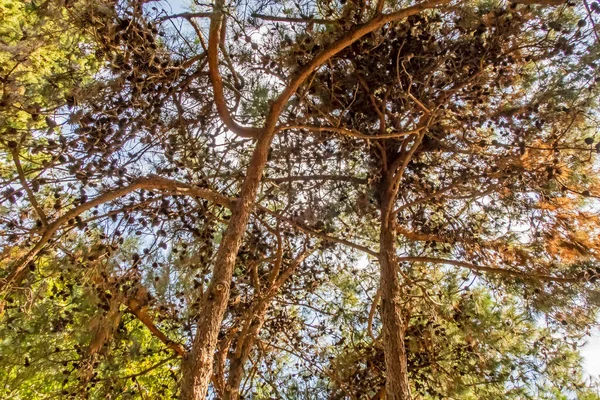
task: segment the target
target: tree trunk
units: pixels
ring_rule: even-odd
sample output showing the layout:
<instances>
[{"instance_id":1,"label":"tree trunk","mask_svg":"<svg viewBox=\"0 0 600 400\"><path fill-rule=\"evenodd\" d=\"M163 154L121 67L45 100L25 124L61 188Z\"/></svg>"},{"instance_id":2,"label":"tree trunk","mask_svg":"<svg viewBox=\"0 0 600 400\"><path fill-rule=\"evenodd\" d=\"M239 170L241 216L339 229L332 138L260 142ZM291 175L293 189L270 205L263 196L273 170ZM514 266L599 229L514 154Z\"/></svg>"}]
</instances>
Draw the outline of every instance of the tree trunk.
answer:
<instances>
[{"instance_id":1,"label":"tree trunk","mask_svg":"<svg viewBox=\"0 0 600 400\"><path fill-rule=\"evenodd\" d=\"M240 357L235 357L230 360L229 369L229 373L226 384L224 393L223 400L237 400L239 397L239 392L244 372L244 360Z\"/></svg>"},{"instance_id":2,"label":"tree trunk","mask_svg":"<svg viewBox=\"0 0 600 400\"><path fill-rule=\"evenodd\" d=\"M376 16L371 22L360 25L316 55L310 63L299 71L279 96L272 104L262 132L244 129L232 120L222 102L222 83L218 71L217 48L221 21L219 13L223 6L223 0L215 4L216 13L212 16L209 43L209 70L215 93L216 101L221 117L228 127L241 136L258 136L257 144L239 197L217 253L212 280L203 298L197 329L192 348L182 364L181 400L200 400L205 398L212 373L213 354L215 350L219 331L229 297L229 290L236 258L247 224L251 207L255 199L267 158L269 148L275 132L278 119L287 102L301 85L316 69L330 58L365 35L392 21L396 21L448 2L448 0L430 0L389 14ZM391 315L389 311L396 312L398 325L400 326L397 305L390 307L393 292L391 282L386 283L382 299L385 328L385 315ZM385 261L382 265L382 282L385 276L390 275L391 265L384 267ZM404 356L403 334L399 332L402 351ZM406 371L406 357L403 358ZM392 205L394 196L390 196ZM398 283L397 277L392 281ZM396 283L396 291L400 289ZM409 397L407 384L406 391Z\"/></svg>"},{"instance_id":3,"label":"tree trunk","mask_svg":"<svg viewBox=\"0 0 600 400\"><path fill-rule=\"evenodd\" d=\"M282 286L289 278L308 255L312 253L312 250L305 250L298 256L290 266L281 273L279 273L279 267L273 269L270 281L270 287L250 310L247 321L239 335L236 346L236 350L230 359L230 364L227 384L224 393L224 400L235 400L239 399L239 392L244 374L244 366L247 361L256 339L264 323L267 313L272 301Z\"/></svg>"},{"instance_id":4,"label":"tree trunk","mask_svg":"<svg viewBox=\"0 0 600 400\"><path fill-rule=\"evenodd\" d=\"M246 332L242 331L238 340L235 354L230 359L229 368L229 372L223 398L223 400L238 400L240 388L245 371L244 366L247 361L256 338L264 322L269 303L265 301L260 303L260 306L253 318L248 330Z\"/></svg>"},{"instance_id":5,"label":"tree trunk","mask_svg":"<svg viewBox=\"0 0 600 400\"><path fill-rule=\"evenodd\" d=\"M259 137L238 199L233 210L230 222L224 234L216 256L212 279L203 297L195 337L191 349L182 364L181 400L202 400L206 397L213 367L213 358L222 321L227 305L230 293L230 285L236 259L247 225L252 205L255 199L266 161L274 129L265 129L264 133Z\"/></svg>"},{"instance_id":6,"label":"tree trunk","mask_svg":"<svg viewBox=\"0 0 600 400\"><path fill-rule=\"evenodd\" d=\"M392 213L396 191L393 188L393 174L388 174L381 200L380 256L379 254L380 270L381 310L386 373L386 398L392 400L406 400L411 398L407 367L407 356L405 346L405 329L402 320L402 307L400 303L402 293L396 256L396 217Z\"/></svg>"}]
</instances>

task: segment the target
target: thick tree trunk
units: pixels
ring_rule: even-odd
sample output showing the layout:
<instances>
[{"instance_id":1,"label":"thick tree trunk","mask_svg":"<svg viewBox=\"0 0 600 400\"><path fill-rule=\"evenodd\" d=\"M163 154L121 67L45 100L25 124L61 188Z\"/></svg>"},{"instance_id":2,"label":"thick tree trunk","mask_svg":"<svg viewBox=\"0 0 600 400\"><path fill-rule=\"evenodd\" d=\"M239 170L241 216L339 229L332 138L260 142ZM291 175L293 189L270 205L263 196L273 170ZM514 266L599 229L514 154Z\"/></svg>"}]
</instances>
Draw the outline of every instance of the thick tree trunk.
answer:
<instances>
[{"instance_id":1,"label":"thick tree trunk","mask_svg":"<svg viewBox=\"0 0 600 400\"><path fill-rule=\"evenodd\" d=\"M401 291L401 285L396 257L396 219L392 212L396 191L392 188L391 179L386 179L385 191L382 195L381 208L380 253L379 257L380 271L381 311L386 372L386 398L392 400L405 400L411 398L407 367L407 357L405 345L405 329L402 320Z\"/></svg>"},{"instance_id":2,"label":"thick tree trunk","mask_svg":"<svg viewBox=\"0 0 600 400\"><path fill-rule=\"evenodd\" d=\"M182 364L181 400L202 400L206 397L213 367L213 358L222 321L227 305L230 293L230 288L235 262L248 221L251 208L256 196L258 188L267 159L268 151L273 135L273 128L260 136L253 154L239 198L233 210L230 222L224 234L216 256L212 279L204 295L197 325L197 329L191 349Z\"/></svg>"}]
</instances>

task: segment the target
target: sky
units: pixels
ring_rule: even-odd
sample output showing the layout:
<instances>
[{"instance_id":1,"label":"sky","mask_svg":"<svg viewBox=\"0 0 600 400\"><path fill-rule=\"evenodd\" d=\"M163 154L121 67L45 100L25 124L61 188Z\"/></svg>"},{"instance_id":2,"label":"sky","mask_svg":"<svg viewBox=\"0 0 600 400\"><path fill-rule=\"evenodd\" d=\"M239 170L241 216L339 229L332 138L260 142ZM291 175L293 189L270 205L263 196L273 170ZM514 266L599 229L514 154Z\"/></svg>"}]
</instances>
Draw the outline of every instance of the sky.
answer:
<instances>
[{"instance_id":1,"label":"sky","mask_svg":"<svg viewBox=\"0 0 600 400\"><path fill-rule=\"evenodd\" d=\"M595 329L592 335L585 346L581 349L581 353L584 358L584 371L589 375L595 377L600 377L600 329ZM187 0L170 0L166 1L164 0L159 3L168 11L172 11L172 13L180 13L189 10L189 6L190 2Z\"/></svg>"},{"instance_id":2,"label":"sky","mask_svg":"<svg viewBox=\"0 0 600 400\"><path fill-rule=\"evenodd\" d=\"M581 353L584 358L584 367L585 371L588 375L593 376L597 378L600 377L600 329L595 329L592 336L588 342L581 351Z\"/></svg>"}]
</instances>

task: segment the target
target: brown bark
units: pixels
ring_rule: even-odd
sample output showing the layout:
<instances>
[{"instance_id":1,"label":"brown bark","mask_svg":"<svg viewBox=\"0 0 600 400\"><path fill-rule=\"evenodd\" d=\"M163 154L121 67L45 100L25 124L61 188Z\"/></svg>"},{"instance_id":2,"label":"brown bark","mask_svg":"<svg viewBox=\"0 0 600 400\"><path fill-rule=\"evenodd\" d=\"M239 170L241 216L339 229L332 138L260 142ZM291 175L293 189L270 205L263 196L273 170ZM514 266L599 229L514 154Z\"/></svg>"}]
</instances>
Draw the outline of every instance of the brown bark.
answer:
<instances>
[{"instance_id":1,"label":"brown bark","mask_svg":"<svg viewBox=\"0 0 600 400\"><path fill-rule=\"evenodd\" d=\"M376 293L371 305L369 312L368 318L367 329L368 336L374 341L379 340L379 337L375 337L374 333L373 332L373 321L377 307L379 304L381 297L381 288L379 288Z\"/></svg>"},{"instance_id":2,"label":"brown bark","mask_svg":"<svg viewBox=\"0 0 600 400\"><path fill-rule=\"evenodd\" d=\"M384 385L371 399L372 400L380 400L385 398L385 396L386 390Z\"/></svg>"},{"instance_id":3,"label":"brown bark","mask_svg":"<svg viewBox=\"0 0 600 400\"><path fill-rule=\"evenodd\" d=\"M228 332L219 340L215 356L214 367L214 371L212 379L212 384L218 398L222 399L224 395L226 382L226 366L230 349L231 348L232 340L230 332Z\"/></svg>"},{"instance_id":4,"label":"brown bark","mask_svg":"<svg viewBox=\"0 0 600 400\"><path fill-rule=\"evenodd\" d=\"M91 209L95 207L127 195L132 192L142 189L161 191L164 193L195 196L208 200L229 208L233 207L232 200L206 189L164 178L152 175L151 176L140 178L132 182L127 186L121 187L101 195L70 210L49 224L42 230L42 234L36 245L17 261L6 278L0 280L0 291L3 291L14 284L18 284L26 275L28 271L27 265L34 260L38 254L42 251L55 234L71 220Z\"/></svg>"},{"instance_id":5,"label":"brown bark","mask_svg":"<svg viewBox=\"0 0 600 400\"><path fill-rule=\"evenodd\" d=\"M381 198L381 205L380 250L379 258L380 269L381 312L386 372L386 390L387 398L391 400L402 400L411 399L411 393L408 379L407 358L405 343L405 328L403 323L401 302L402 292L401 284L398 274L398 267L396 257L396 217L385 211L393 208L396 191L394 189L394 174L386 174L385 190Z\"/></svg>"},{"instance_id":6,"label":"brown bark","mask_svg":"<svg viewBox=\"0 0 600 400\"><path fill-rule=\"evenodd\" d=\"M212 279L202 299L196 331L192 347L182 362L182 376L180 400L200 400L206 397L213 368L213 358L223 317L226 310L230 292L230 285L236 259L248 221L265 165L267 161L268 152L275 130L275 126L280 114L272 107L269 117L270 122L261 130L241 127L234 121L228 109L218 68L219 37L222 31L224 0L215 2L215 11L211 18L208 49L209 71L217 108L219 115L228 128L240 136L249 136L258 138L241 190L240 196L233 209L229 224L224 234L216 255ZM283 110L283 103L288 99L278 99L279 107Z\"/></svg>"},{"instance_id":7,"label":"brown bark","mask_svg":"<svg viewBox=\"0 0 600 400\"><path fill-rule=\"evenodd\" d=\"M273 131L260 136L253 154L239 198L234 207L229 224L224 234L216 256L212 279L203 297L194 341L191 349L182 365L183 375L180 398L187 400L197 400L205 398L212 373L213 354L216 347L218 335L229 297L230 287L235 261L249 217L267 159L268 152L273 135Z\"/></svg>"},{"instance_id":8,"label":"brown bark","mask_svg":"<svg viewBox=\"0 0 600 400\"><path fill-rule=\"evenodd\" d=\"M211 20L209 32L208 58L209 66L209 75L213 89L214 101L221 120L229 130L241 137L258 138L262 131L260 128L240 126L234 119L228 107L223 88L223 82L219 70L219 62L218 58L220 45L225 38L223 34L225 29L225 25L223 12L224 4L224 0L219 0L215 2L215 11L211 16Z\"/></svg>"},{"instance_id":9,"label":"brown bark","mask_svg":"<svg viewBox=\"0 0 600 400\"><path fill-rule=\"evenodd\" d=\"M380 250L378 256L380 264L380 284L382 331L386 370L386 398L392 400L411 400L410 386L408 378L407 359L405 344L405 327L403 322L402 285L399 276L399 267L396 253L397 231L397 214L394 210L395 202L405 169L419 147L425 134L425 130L414 136L414 141L409 148L411 141L407 138L403 143L399 152L391 160L389 169L384 168L383 175L382 189L380 196L381 223L380 230ZM427 128L434 117L430 115L426 117L419 123L419 127Z\"/></svg>"},{"instance_id":10,"label":"brown bark","mask_svg":"<svg viewBox=\"0 0 600 400\"><path fill-rule=\"evenodd\" d=\"M229 359L230 363L229 372L223 398L225 400L235 400L239 399L239 391L244 374L244 368L254 344L263 325L269 308L274 297L275 297L282 286L292 275L298 267L312 252L305 250L296 258L292 264L279 274L277 264L281 265L281 257L279 257L269 280L268 288L260 297L255 306L250 309L247 315L246 322L238 338L236 345L236 350ZM283 255L281 246L278 253Z\"/></svg>"},{"instance_id":11,"label":"brown bark","mask_svg":"<svg viewBox=\"0 0 600 400\"><path fill-rule=\"evenodd\" d=\"M236 352L229 360L229 372L225 389L223 400L237 400L239 397L239 391L244 374L244 368L259 332L263 325L268 307L270 303L263 300L255 310L255 314L251 319L249 329L241 334L238 340Z\"/></svg>"},{"instance_id":12,"label":"brown bark","mask_svg":"<svg viewBox=\"0 0 600 400\"><path fill-rule=\"evenodd\" d=\"M263 129L258 131L241 127L232 118L225 102L222 82L218 69L218 47L224 1L220 0L215 5L215 11L211 19L209 43L209 70L217 107L220 117L230 129L241 136L259 137L242 187L239 199L236 203L228 226L224 234L216 256L212 279L203 297L196 333L192 347L182 364L182 378L180 399L185 400L203 400L207 393L213 366L213 358L222 319L226 310L235 261L249 217L267 159L268 151L277 127L279 117L289 99L315 70L333 56L365 35L389 23L449 2L449 0L431 0L388 14L378 16L368 23L360 25L326 48L315 56L312 61L297 74L272 105Z\"/></svg>"}]
</instances>

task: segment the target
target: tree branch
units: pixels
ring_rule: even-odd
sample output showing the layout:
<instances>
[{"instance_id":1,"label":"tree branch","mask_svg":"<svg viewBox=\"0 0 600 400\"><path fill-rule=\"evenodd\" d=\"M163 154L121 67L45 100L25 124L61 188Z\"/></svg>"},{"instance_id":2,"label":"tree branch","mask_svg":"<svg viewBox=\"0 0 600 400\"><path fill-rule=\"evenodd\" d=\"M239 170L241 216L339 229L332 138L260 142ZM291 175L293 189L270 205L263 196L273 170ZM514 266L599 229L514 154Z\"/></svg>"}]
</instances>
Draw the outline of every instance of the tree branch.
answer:
<instances>
[{"instance_id":1,"label":"tree branch","mask_svg":"<svg viewBox=\"0 0 600 400\"><path fill-rule=\"evenodd\" d=\"M539 274L530 274L523 272L499 268L480 266L465 262L455 260L443 259L432 257L417 257L407 256L405 257L400 257L396 260L399 262L418 262L444 264L467 268L473 271L480 272L490 273L519 278L527 280L534 280L549 281L565 283L581 282L581 278L570 278Z\"/></svg>"},{"instance_id":2,"label":"tree branch","mask_svg":"<svg viewBox=\"0 0 600 400\"><path fill-rule=\"evenodd\" d=\"M21 184L27 194L29 199L32 206L35 210L39 217L44 227L48 225L47 217L38 203L33 192L29 186L26 179L25 174L22 168L19 157L18 149L16 148L10 148L18 175Z\"/></svg>"},{"instance_id":3,"label":"tree branch","mask_svg":"<svg viewBox=\"0 0 600 400\"><path fill-rule=\"evenodd\" d=\"M274 131L280 115L289 99L295 94L297 90L316 69L328 60L364 36L378 29L391 22L399 20L419 13L425 10L449 3L451 0L428 0L419 4L405 8L393 13L387 14L382 14L377 16L367 23L356 26L341 38L325 48L325 49L316 55L308 65L298 71L295 76L273 104L265 124L265 132L270 132Z\"/></svg>"},{"instance_id":4,"label":"tree branch","mask_svg":"<svg viewBox=\"0 0 600 400\"><path fill-rule=\"evenodd\" d=\"M381 298L381 288L379 287L371 304L368 317L367 330L367 332L369 336L374 342L378 340L379 338L380 337L375 337L373 331L373 322L376 311Z\"/></svg>"},{"instance_id":5,"label":"tree branch","mask_svg":"<svg viewBox=\"0 0 600 400\"><path fill-rule=\"evenodd\" d=\"M531 5L543 5L558 6L562 5L566 3L566 0L512 0L510 1L516 4Z\"/></svg>"},{"instance_id":6,"label":"tree branch","mask_svg":"<svg viewBox=\"0 0 600 400\"><path fill-rule=\"evenodd\" d=\"M316 132L332 132L351 137L368 140L390 139L399 138L415 134L424 129L424 126L413 130L402 132L395 132L387 134L367 135L354 130L338 127L322 127L299 125L291 125L289 126L283 126L278 128L277 131L290 130L292 129L305 130Z\"/></svg>"},{"instance_id":7,"label":"tree branch","mask_svg":"<svg viewBox=\"0 0 600 400\"><path fill-rule=\"evenodd\" d=\"M183 13L182 13L171 15L164 16L159 18L158 21L161 22L172 19L181 18L187 19L196 18L207 18L211 17L213 13L209 12L185 12Z\"/></svg>"},{"instance_id":8,"label":"tree branch","mask_svg":"<svg viewBox=\"0 0 600 400\"><path fill-rule=\"evenodd\" d=\"M220 37L222 29L223 17L222 3L221 6L215 5L215 11L211 16L211 22L209 30L208 58L209 64L209 75L213 88L214 99L217 110L221 119L227 128L237 135L243 137L256 139L261 132L261 129L250 127L245 127L238 124L233 118L228 108L224 93L223 82L218 69L219 65L218 57L220 44Z\"/></svg>"},{"instance_id":9,"label":"tree branch","mask_svg":"<svg viewBox=\"0 0 600 400\"><path fill-rule=\"evenodd\" d=\"M172 341L163 333L157 328L152 319L147 313L145 309L137 299L129 298L124 302L128 308L136 317L139 320L150 330L153 335L164 343L168 348L172 350L180 357L184 357L187 353L183 346L180 344Z\"/></svg>"},{"instance_id":10,"label":"tree branch","mask_svg":"<svg viewBox=\"0 0 600 400\"><path fill-rule=\"evenodd\" d=\"M284 17L274 16L261 14L257 13L253 13L251 17L267 21L277 22L300 23L305 23L328 24L339 24L340 22L336 20L332 20L312 18L306 17L307 18Z\"/></svg>"},{"instance_id":11,"label":"tree branch","mask_svg":"<svg viewBox=\"0 0 600 400\"><path fill-rule=\"evenodd\" d=\"M134 191L142 189L153 190L161 190L166 193L181 195L190 195L203 198L229 208L233 207L233 201L209 190L156 176L149 176L134 181L129 185L98 196L97 197L70 210L66 213L58 218L44 229L41 237L36 244L29 252L16 262L12 272L4 279L0 281L0 292L14 282L20 281L24 276L28 264L33 261L39 253L61 227L81 214L95 207L124 196Z\"/></svg>"},{"instance_id":12,"label":"tree branch","mask_svg":"<svg viewBox=\"0 0 600 400\"><path fill-rule=\"evenodd\" d=\"M331 181L343 181L355 183L360 184L364 184L368 183L368 179L349 176L331 175L307 175L305 176L292 176L272 178L265 178L265 181L272 182L277 184L286 182L301 181L305 182L310 181L328 180Z\"/></svg>"},{"instance_id":13,"label":"tree branch","mask_svg":"<svg viewBox=\"0 0 600 400\"><path fill-rule=\"evenodd\" d=\"M159 191L164 194L179 195L184 195L202 198L232 210L237 200L226 197L213 191L177 181L152 175L147 177L137 179L126 186L101 195L72 209L51 223L42 231L42 235L34 247L16 262L10 274L5 278L0 280L0 291L4 290L12 284L23 279L27 271L27 265L32 262L61 227L83 213L95 207L127 195L132 192L143 189L154 191ZM345 240L332 237L294 222L290 219L270 210L266 207L258 206L259 209L280 220L288 223L298 229L313 236L350 247L374 256L378 256L376 252L365 247Z\"/></svg>"}]
</instances>

